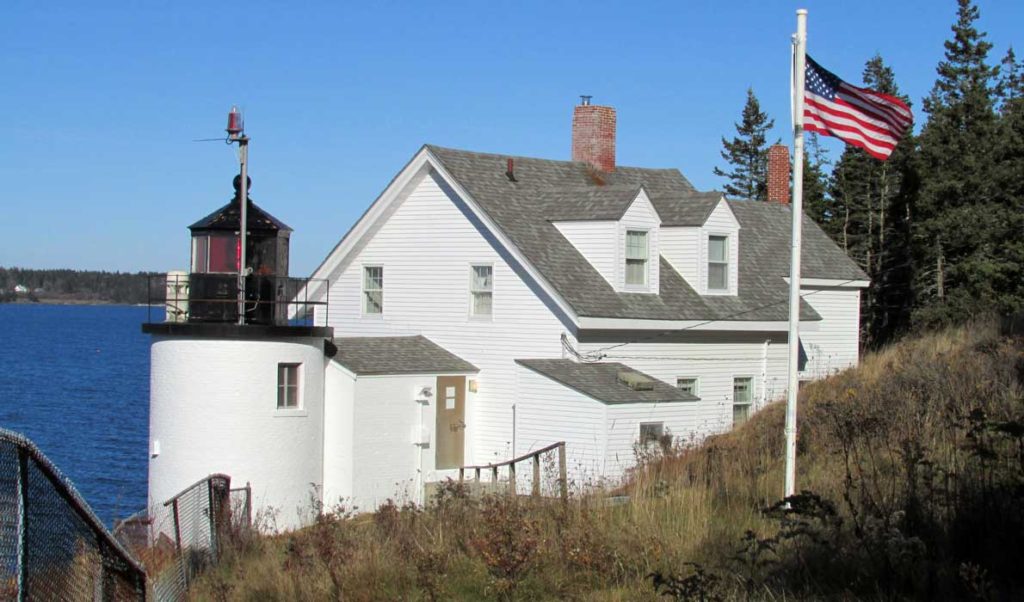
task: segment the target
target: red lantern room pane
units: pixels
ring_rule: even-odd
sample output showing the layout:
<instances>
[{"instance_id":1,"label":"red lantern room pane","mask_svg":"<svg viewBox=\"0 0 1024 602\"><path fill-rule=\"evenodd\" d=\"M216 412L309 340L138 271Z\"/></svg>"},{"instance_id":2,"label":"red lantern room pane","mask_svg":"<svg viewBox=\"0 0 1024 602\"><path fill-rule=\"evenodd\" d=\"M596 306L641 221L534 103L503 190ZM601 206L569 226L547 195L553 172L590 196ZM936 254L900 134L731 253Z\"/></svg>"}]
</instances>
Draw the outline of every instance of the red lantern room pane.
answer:
<instances>
[{"instance_id":1,"label":"red lantern room pane","mask_svg":"<svg viewBox=\"0 0 1024 602\"><path fill-rule=\"evenodd\" d=\"M211 235L209 243L209 272L220 273L226 273L237 272L237 237L233 235Z\"/></svg>"}]
</instances>

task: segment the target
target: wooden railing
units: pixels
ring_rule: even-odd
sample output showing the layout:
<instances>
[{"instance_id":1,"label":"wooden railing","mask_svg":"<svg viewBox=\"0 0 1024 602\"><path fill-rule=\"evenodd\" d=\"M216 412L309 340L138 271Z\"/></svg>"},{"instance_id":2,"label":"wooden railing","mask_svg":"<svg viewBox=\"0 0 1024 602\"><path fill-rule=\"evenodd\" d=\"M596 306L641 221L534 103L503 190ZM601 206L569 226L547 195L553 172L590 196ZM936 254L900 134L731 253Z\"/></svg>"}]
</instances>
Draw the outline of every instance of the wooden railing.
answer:
<instances>
[{"instance_id":1,"label":"wooden railing","mask_svg":"<svg viewBox=\"0 0 1024 602\"><path fill-rule=\"evenodd\" d=\"M559 478L558 480L560 497L566 502L568 497L565 442L561 441L512 459L497 463L482 465L464 466L459 468L459 482L464 483L466 471L470 470L474 471L474 482L480 482L481 470L487 470L491 472L491 481L497 484L499 469L504 466L508 466L509 478L509 495L516 495L516 464L528 460L532 460L532 486L531 495L538 498L541 492L540 459L542 455L553 450L558 449Z\"/></svg>"}]
</instances>

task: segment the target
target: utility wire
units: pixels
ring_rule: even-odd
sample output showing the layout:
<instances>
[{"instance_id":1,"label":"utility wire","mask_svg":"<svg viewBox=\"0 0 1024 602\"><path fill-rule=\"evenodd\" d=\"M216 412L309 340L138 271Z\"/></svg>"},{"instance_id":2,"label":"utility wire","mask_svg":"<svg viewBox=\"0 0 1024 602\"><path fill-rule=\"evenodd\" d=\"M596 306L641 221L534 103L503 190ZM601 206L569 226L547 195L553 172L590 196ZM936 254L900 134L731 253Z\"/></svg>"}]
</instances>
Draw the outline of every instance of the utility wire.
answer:
<instances>
[{"instance_id":1,"label":"utility wire","mask_svg":"<svg viewBox=\"0 0 1024 602\"><path fill-rule=\"evenodd\" d=\"M788 299L785 299L727 315L722 317L703 321L683 328L667 330L643 338L608 346L582 354L573 349L569 352L583 361L596 361L609 357L603 352L628 345L643 343L668 335L682 332L717 322L727 321L729 319L783 304L788 303ZM863 280L863 278L853 278L829 286L829 288L840 287L855 282ZM822 289L800 294L801 299L808 297L828 289ZM902 264L879 272L876 277L895 269L904 267ZM583 360L583 356L594 359ZM563 340L563 344L568 345L567 341Z\"/></svg>"}]
</instances>

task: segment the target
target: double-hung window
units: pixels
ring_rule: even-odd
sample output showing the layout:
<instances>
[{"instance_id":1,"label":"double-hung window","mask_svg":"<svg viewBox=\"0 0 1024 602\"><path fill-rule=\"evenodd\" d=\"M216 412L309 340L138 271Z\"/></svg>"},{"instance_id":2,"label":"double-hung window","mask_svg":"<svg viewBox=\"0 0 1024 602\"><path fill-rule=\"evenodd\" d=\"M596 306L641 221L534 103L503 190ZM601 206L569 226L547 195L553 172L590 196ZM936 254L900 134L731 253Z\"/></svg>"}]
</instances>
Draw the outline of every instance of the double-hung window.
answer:
<instances>
[{"instance_id":1,"label":"double-hung window","mask_svg":"<svg viewBox=\"0 0 1024 602\"><path fill-rule=\"evenodd\" d=\"M364 266L363 279L363 311L364 315L381 315L383 312L384 292L383 287L383 266Z\"/></svg>"},{"instance_id":2,"label":"double-hung window","mask_svg":"<svg viewBox=\"0 0 1024 602\"><path fill-rule=\"evenodd\" d=\"M726 291L729 287L729 259L728 236L708 236L708 262L707 289L713 291Z\"/></svg>"},{"instance_id":3,"label":"double-hung window","mask_svg":"<svg viewBox=\"0 0 1024 602\"><path fill-rule=\"evenodd\" d=\"M488 317L492 315L493 307L493 267L489 265L472 265L470 273L470 311L472 316L479 317Z\"/></svg>"},{"instance_id":4,"label":"double-hung window","mask_svg":"<svg viewBox=\"0 0 1024 602\"><path fill-rule=\"evenodd\" d=\"M277 403L277 409L299 409L299 392L300 364L296 363L279 363L278 368Z\"/></svg>"},{"instance_id":5,"label":"double-hung window","mask_svg":"<svg viewBox=\"0 0 1024 602\"><path fill-rule=\"evenodd\" d=\"M733 425L734 427L746 422L750 415L753 397L753 378L749 377L735 377L733 387Z\"/></svg>"},{"instance_id":6,"label":"double-hung window","mask_svg":"<svg viewBox=\"0 0 1024 602\"><path fill-rule=\"evenodd\" d=\"M629 230L626 232L625 265L625 285L630 286L646 286L648 270L648 232Z\"/></svg>"}]
</instances>

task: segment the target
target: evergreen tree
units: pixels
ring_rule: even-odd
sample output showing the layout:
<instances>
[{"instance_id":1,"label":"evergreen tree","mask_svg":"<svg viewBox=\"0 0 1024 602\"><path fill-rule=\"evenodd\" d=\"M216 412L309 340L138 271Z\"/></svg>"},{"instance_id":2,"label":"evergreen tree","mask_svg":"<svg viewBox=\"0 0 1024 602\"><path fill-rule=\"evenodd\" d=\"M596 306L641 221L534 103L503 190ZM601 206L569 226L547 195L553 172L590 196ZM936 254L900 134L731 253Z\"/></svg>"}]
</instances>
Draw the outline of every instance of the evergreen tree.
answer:
<instances>
[{"instance_id":1,"label":"evergreen tree","mask_svg":"<svg viewBox=\"0 0 1024 602\"><path fill-rule=\"evenodd\" d=\"M857 147L847 146L835 167L830 188L830 219L824 228L870 278L871 285L862 295L862 339L867 346L878 346L907 328L911 307L909 236L911 208L916 181L913 166L914 140L911 132L906 132L887 161L879 161ZM909 99L900 94L893 70L877 55L866 62L862 77L866 87L900 98L909 104Z\"/></svg>"},{"instance_id":2,"label":"evergreen tree","mask_svg":"<svg viewBox=\"0 0 1024 602\"><path fill-rule=\"evenodd\" d=\"M996 89L997 97L1000 102L1000 109L1003 113L1007 104L1024 95L1024 80L1021 72L1022 66L1016 59L1014 50L1011 45L1001 63L1001 68L1000 79Z\"/></svg>"},{"instance_id":3,"label":"evergreen tree","mask_svg":"<svg viewBox=\"0 0 1024 602\"><path fill-rule=\"evenodd\" d=\"M806 137L805 144L803 178L803 205L804 213L813 219L827 232L831 235L832 215L831 201L828 193L829 181L825 171L829 163L824 149L820 145L816 136Z\"/></svg>"},{"instance_id":4,"label":"evergreen tree","mask_svg":"<svg viewBox=\"0 0 1024 602\"><path fill-rule=\"evenodd\" d=\"M728 182L724 188L726 194L737 198L765 200L767 189L767 175L766 171L768 146L765 135L774 125L774 120L769 118L767 114L761 111L759 103L752 89L748 88L746 102L742 114L742 122L734 124L738 135L730 141L723 137L721 155L732 169L728 171L714 167L714 175L728 177Z\"/></svg>"},{"instance_id":5,"label":"evergreen tree","mask_svg":"<svg viewBox=\"0 0 1024 602\"><path fill-rule=\"evenodd\" d=\"M914 232L917 307L914 315L920 324L930 324L963 320L975 315L1002 308L999 291L1014 266L1007 265L1000 246L1005 240L1006 210L996 202L992 175L994 139L997 127L993 89L997 69L986 62L991 45L975 27L979 12L970 0L958 0L957 20L952 27L953 38L945 42L945 59L937 66L938 78L930 94L924 101L924 109L929 117L920 137L921 188L917 201Z\"/></svg>"},{"instance_id":6,"label":"evergreen tree","mask_svg":"<svg viewBox=\"0 0 1024 602\"><path fill-rule=\"evenodd\" d=\"M999 112L993 151L991 175L994 191L994 205L1005 218L1002 228L1000 246L1001 269L996 290L997 294L996 305L1002 312L1015 312L1024 308L1024 81L1021 76L1022 66L1010 48L1002 62L1001 76L997 89Z\"/></svg>"}]
</instances>

